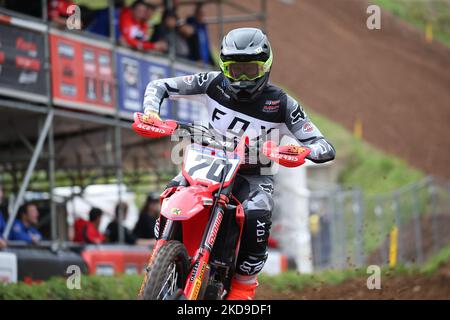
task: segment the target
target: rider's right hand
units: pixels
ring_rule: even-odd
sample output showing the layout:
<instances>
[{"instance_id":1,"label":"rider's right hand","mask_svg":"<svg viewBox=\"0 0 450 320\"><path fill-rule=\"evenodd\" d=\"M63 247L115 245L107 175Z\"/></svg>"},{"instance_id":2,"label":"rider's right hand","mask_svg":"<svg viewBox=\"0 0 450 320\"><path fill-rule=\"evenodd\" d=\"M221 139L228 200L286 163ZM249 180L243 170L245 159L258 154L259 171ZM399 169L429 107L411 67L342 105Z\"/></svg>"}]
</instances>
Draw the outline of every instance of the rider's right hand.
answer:
<instances>
[{"instance_id":1,"label":"rider's right hand","mask_svg":"<svg viewBox=\"0 0 450 320\"><path fill-rule=\"evenodd\" d=\"M160 121L161 121L161 119L158 113L154 111L148 110L147 109L144 113L143 118L142 116L142 121L145 122L149 123L152 122L151 119L156 119Z\"/></svg>"}]
</instances>

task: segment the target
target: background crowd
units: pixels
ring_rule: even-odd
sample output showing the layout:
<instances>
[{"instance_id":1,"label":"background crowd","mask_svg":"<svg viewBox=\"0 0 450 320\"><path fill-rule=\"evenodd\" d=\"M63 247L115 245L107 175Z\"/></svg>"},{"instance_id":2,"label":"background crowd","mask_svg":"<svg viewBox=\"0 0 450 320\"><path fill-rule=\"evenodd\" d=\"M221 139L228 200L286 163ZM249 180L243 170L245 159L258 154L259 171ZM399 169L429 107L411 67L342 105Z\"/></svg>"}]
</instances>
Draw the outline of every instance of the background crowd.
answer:
<instances>
[{"instance_id":1,"label":"background crowd","mask_svg":"<svg viewBox=\"0 0 450 320\"><path fill-rule=\"evenodd\" d=\"M114 23L114 31L116 42L121 45L137 50L147 52L156 52L168 55L172 47L176 57L190 60L209 65L215 65L210 49L208 30L204 17L204 4L198 3L194 5L191 15L181 18L178 13L179 2L175 0L170 8L165 5L165 1L147 0L136 0L127 7L125 0L115 0ZM79 6L81 10L81 30L104 37L110 37L109 8L93 10L85 6ZM48 0L48 19L53 26L66 28L67 19L73 12L68 8L76 2L70 0ZM0 0L0 6L29 15L37 17L42 17L41 1L7 0Z\"/></svg>"},{"instance_id":2,"label":"background crowd","mask_svg":"<svg viewBox=\"0 0 450 320\"><path fill-rule=\"evenodd\" d=\"M155 225L159 216L160 208L159 195L155 193L150 193L141 209L138 220L133 229L131 230L119 224L119 221L125 221L128 213L128 206L125 202L120 202L116 205L114 218L108 225L104 233L100 232L99 228L102 217L104 213L100 208L92 207L89 212L89 220L78 218L74 224L74 235L72 241L82 244L91 244L118 243L120 239L120 227L123 227L124 240L126 244L135 244L144 245L151 244L155 238ZM3 202L3 192L1 184L0 186L0 249L5 248L8 241L23 241L29 244L38 244L43 238L42 234L38 231L39 217L39 212L38 205L33 202L25 202L19 209L17 217L12 226L8 239L3 239L3 233L6 227L7 215L6 207L2 206ZM122 215L122 219L118 218Z\"/></svg>"}]
</instances>

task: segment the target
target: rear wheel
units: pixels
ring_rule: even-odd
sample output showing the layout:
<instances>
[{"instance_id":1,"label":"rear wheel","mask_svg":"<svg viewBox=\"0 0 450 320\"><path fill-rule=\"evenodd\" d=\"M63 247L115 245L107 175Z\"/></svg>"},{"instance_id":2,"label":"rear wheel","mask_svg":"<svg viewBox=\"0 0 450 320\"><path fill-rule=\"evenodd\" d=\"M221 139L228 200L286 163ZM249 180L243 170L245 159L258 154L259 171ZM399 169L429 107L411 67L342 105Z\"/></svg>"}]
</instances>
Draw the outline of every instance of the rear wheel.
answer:
<instances>
[{"instance_id":1,"label":"rear wheel","mask_svg":"<svg viewBox=\"0 0 450 320\"><path fill-rule=\"evenodd\" d=\"M142 298L145 300L165 300L176 293L180 289L184 289L189 270L189 257L184 245L178 241L172 240L163 245L159 250L149 269L147 276L147 280L144 287Z\"/></svg>"}]
</instances>

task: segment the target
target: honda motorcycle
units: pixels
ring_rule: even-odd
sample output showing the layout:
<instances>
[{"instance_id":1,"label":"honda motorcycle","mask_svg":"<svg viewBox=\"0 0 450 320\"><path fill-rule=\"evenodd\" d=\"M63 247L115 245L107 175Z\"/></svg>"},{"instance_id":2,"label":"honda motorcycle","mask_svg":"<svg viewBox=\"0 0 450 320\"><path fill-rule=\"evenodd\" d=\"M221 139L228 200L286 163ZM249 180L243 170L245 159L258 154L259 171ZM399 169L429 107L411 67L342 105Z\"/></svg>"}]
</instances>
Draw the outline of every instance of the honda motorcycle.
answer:
<instances>
[{"instance_id":1,"label":"honda motorcycle","mask_svg":"<svg viewBox=\"0 0 450 320\"><path fill-rule=\"evenodd\" d=\"M235 270L245 219L244 211L242 205L232 194L234 180L248 152L249 138L245 136L231 148L229 144L219 141L206 127L169 120L163 121L153 117L148 118L141 113L135 113L132 127L135 132L144 137L151 138L158 138L174 134L176 130L186 132L192 143L185 148L182 169L182 174L187 183L167 188L161 195L161 213L158 221L157 240L150 258L139 294L139 299L150 300L167 300L176 299L199 300L220 300L226 298ZM269 159L287 167L296 167L305 163L305 158L311 152L308 148L291 145L279 147L274 141L265 141L262 147L262 153Z\"/></svg>"}]
</instances>

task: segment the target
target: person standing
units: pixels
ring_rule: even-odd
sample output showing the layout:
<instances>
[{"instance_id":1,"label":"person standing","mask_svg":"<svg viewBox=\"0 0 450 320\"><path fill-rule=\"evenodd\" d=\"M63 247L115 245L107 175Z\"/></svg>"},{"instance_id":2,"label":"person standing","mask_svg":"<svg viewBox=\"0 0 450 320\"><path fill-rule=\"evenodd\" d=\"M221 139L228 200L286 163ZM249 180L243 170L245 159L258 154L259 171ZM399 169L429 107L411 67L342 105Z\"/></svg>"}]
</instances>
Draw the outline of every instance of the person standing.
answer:
<instances>
[{"instance_id":1,"label":"person standing","mask_svg":"<svg viewBox=\"0 0 450 320\"><path fill-rule=\"evenodd\" d=\"M194 29L194 33L188 40L190 52L189 59L200 62L207 65L215 65L210 49L209 35L207 26L204 21L204 17L203 4L199 3L195 7L194 14L190 17L187 18L186 23L187 25L191 25Z\"/></svg>"},{"instance_id":2,"label":"person standing","mask_svg":"<svg viewBox=\"0 0 450 320\"><path fill-rule=\"evenodd\" d=\"M160 213L160 202L159 195L155 193L150 193L147 197L146 201L140 212L139 218L134 228L133 233L138 239L155 239L155 225Z\"/></svg>"},{"instance_id":3,"label":"person standing","mask_svg":"<svg viewBox=\"0 0 450 320\"><path fill-rule=\"evenodd\" d=\"M3 233L6 227L6 222L4 218L2 210L3 194L3 188L1 184L0 185L0 249L2 249L6 247L7 246L7 242L6 241L3 237Z\"/></svg>"},{"instance_id":4,"label":"person standing","mask_svg":"<svg viewBox=\"0 0 450 320\"><path fill-rule=\"evenodd\" d=\"M121 227L124 228L124 239L126 244L136 244L136 238L132 232L123 225L123 221L125 220L128 213L128 206L125 202L121 202L116 205L115 210L115 218L108 226L105 235L108 242L115 243L119 242L119 225L120 227L119 218L122 213L123 218Z\"/></svg>"}]
</instances>

